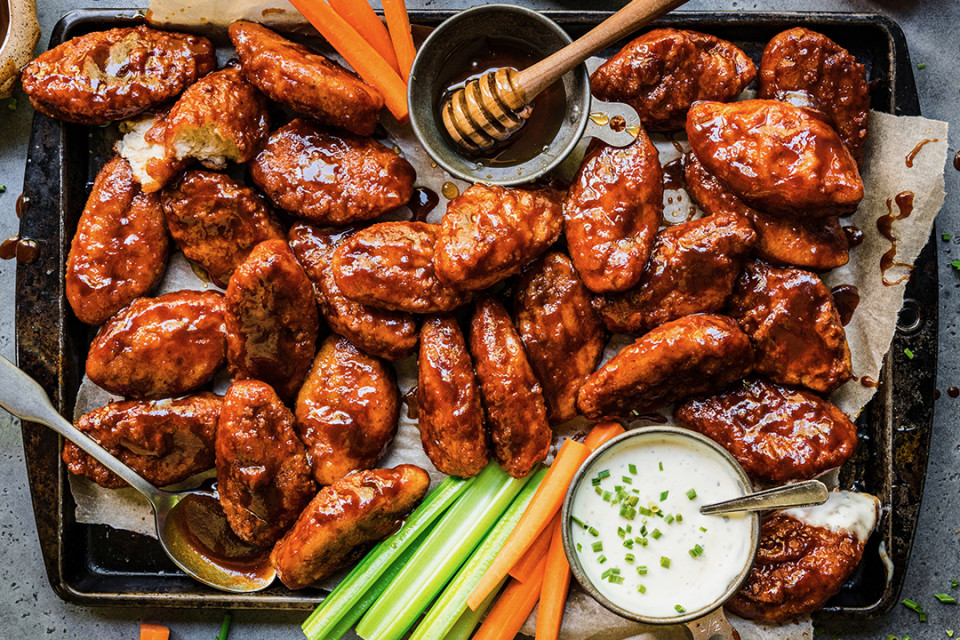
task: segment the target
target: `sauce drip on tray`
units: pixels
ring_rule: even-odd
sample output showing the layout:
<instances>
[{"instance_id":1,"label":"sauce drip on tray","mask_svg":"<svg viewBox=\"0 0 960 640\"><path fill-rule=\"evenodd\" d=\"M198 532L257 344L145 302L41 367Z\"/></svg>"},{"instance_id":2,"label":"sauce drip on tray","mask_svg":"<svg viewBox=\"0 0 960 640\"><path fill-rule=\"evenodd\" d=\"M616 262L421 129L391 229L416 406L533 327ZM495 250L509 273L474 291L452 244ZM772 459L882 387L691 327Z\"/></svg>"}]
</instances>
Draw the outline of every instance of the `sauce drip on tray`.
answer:
<instances>
[{"instance_id":1,"label":"sauce drip on tray","mask_svg":"<svg viewBox=\"0 0 960 640\"><path fill-rule=\"evenodd\" d=\"M938 139L926 139L918 143L914 149L907 155L905 159L905 163L907 168L912 168L914 163L915 158L922 148L927 144L933 142L938 142Z\"/></svg>"},{"instance_id":2,"label":"sauce drip on tray","mask_svg":"<svg viewBox=\"0 0 960 640\"><path fill-rule=\"evenodd\" d=\"M849 323L860 301L860 295L857 287L847 284L841 284L830 290L835 303L842 325L845 326Z\"/></svg>"},{"instance_id":3,"label":"sauce drip on tray","mask_svg":"<svg viewBox=\"0 0 960 640\"><path fill-rule=\"evenodd\" d=\"M877 219L877 227L880 233L891 242L891 248L881 257L880 264L881 274L884 285L891 286L901 283L909 278L909 272L896 280L888 280L886 274L889 269L895 266L904 267L909 270L912 266L906 263L895 261L897 253L897 240L892 228L895 221L904 219L910 216L913 211L913 202L914 194L908 190L898 194L893 198L887 200L888 213ZM899 213L893 213L893 205L895 201Z\"/></svg>"}]
</instances>

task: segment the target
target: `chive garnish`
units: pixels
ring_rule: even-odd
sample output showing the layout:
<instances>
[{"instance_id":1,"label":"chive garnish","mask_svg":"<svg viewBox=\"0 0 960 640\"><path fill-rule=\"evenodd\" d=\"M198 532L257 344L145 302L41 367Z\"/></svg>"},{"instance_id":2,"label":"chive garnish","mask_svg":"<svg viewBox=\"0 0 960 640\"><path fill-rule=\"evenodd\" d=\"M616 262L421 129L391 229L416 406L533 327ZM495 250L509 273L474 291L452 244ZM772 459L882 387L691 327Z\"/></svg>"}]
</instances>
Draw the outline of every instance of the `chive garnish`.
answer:
<instances>
[{"instance_id":1,"label":"chive garnish","mask_svg":"<svg viewBox=\"0 0 960 640\"><path fill-rule=\"evenodd\" d=\"M623 527L618 527L617 533L620 538L622 539L626 537L626 531Z\"/></svg>"},{"instance_id":2,"label":"chive garnish","mask_svg":"<svg viewBox=\"0 0 960 640\"><path fill-rule=\"evenodd\" d=\"M634 540L632 539L628 539L624 541L623 546L629 549L632 549L634 544Z\"/></svg>"},{"instance_id":3,"label":"chive garnish","mask_svg":"<svg viewBox=\"0 0 960 640\"><path fill-rule=\"evenodd\" d=\"M602 495L602 499L605 501L610 502L612 495L613 494L609 491L604 491Z\"/></svg>"},{"instance_id":4,"label":"chive garnish","mask_svg":"<svg viewBox=\"0 0 960 640\"><path fill-rule=\"evenodd\" d=\"M595 477L591 479L591 484L596 487L597 487L601 484L601 480L599 477Z\"/></svg>"},{"instance_id":5,"label":"chive garnish","mask_svg":"<svg viewBox=\"0 0 960 640\"><path fill-rule=\"evenodd\" d=\"M648 543L648 542L647 538L637 538L636 541L643 547L647 547Z\"/></svg>"},{"instance_id":6,"label":"chive garnish","mask_svg":"<svg viewBox=\"0 0 960 640\"><path fill-rule=\"evenodd\" d=\"M673 523L675 519L673 515L672 514L668 514L664 519L667 524L671 524Z\"/></svg>"},{"instance_id":7,"label":"chive garnish","mask_svg":"<svg viewBox=\"0 0 960 640\"><path fill-rule=\"evenodd\" d=\"M638 592L642 594L646 592L646 588L645 586L641 584L642 585L638 585L637 590Z\"/></svg>"},{"instance_id":8,"label":"chive garnish","mask_svg":"<svg viewBox=\"0 0 960 640\"><path fill-rule=\"evenodd\" d=\"M916 602L911 599L907 598L907 599L902 600L902 604L913 611L919 613L917 614L922 614L924 608Z\"/></svg>"},{"instance_id":9,"label":"chive garnish","mask_svg":"<svg viewBox=\"0 0 960 640\"><path fill-rule=\"evenodd\" d=\"M701 526L700 529L700 531L705 532L707 532L707 530L706 528Z\"/></svg>"},{"instance_id":10,"label":"chive garnish","mask_svg":"<svg viewBox=\"0 0 960 640\"><path fill-rule=\"evenodd\" d=\"M639 498L638 496L634 495L635 496L630 496L626 499L627 503L634 507L638 504Z\"/></svg>"},{"instance_id":11,"label":"chive garnish","mask_svg":"<svg viewBox=\"0 0 960 640\"><path fill-rule=\"evenodd\" d=\"M571 516L572 521L584 529L587 529L588 525L579 519L575 516Z\"/></svg>"},{"instance_id":12,"label":"chive garnish","mask_svg":"<svg viewBox=\"0 0 960 640\"><path fill-rule=\"evenodd\" d=\"M678 613L682 614L686 612L685 608L678 604L674 607Z\"/></svg>"},{"instance_id":13,"label":"chive garnish","mask_svg":"<svg viewBox=\"0 0 960 640\"><path fill-rule=\"evenodd\" d=\"M618 575L611 575L608 580L609 582L613 584L622 585L624 581L624 578Z\"/></svg>"},{"instance_id":14,"label":"chive garnish","mask_svg":"<svg viewBox=\"0 0 960 640\"><path fill-rule=\"evenodd\" d=\"M686 492L688 499L692 500L696 498L697 496L695 489L691 489Z\"/></svg>"},{"instance_id":15,"label":"chive garnish","mask_svg":"<svg viewBox=\"0 0 960 640\"><path fill-rule=\"evenodd\" d=\"M676 513L676 520L677 522L681 522L683 521L683 517L682 514L678 513L677 515Z\"/></svg>"},{"instance_id":16,"label":"chive garnish","mask_svg":"<svg viewBox=\"0 0 960 640\"><path fill-rule=\"evenodd\" d=\"M621 573L620 569L615 567L611 569L612 574L618 575Z\"/></svg>"},{"instance_id":17,"label":"chive garnish","mask_svg":"<svg viewBox=\"0 0 960 640\"><path fill-rule=\"evenodd\" d=\"M611 576L612 569L608 569L601 573L601 580L605 580L610 574Z\"/></svg>"},{"instance_id":18,"label":"chive garnish","mask_svg":"<svg viewBox=\"0 0 960 640\"><path fill-rule=\"evenodd\" d=\"M665 556L661 556L660 561L660 565L661 567L669 569L671 564L671 559Z\"/></svg>"},{"instance_id":19,"label":"chive garnish","mask_svg":"<svg viewBox=\"0 0 960 640\"><path fill-rule=\"evenodd\" d=\"M956 579L952 579L951 582L951 590L956 590L959 586L960 588L960 580Z\"/></svg>"},{"instance_id":20,"label":"chive garnish","mask_svg":"<svg viewBox=\"0 0 960 640\"><path fill-rule=\"evenodd\" d=\"M642 525L640 530L639 532L641 536L646 536L647 534L647 529L645 525Z\"/></svg>"},{"instance_id":21,"label":"chive garnish","mask_svg":"<svg viewBox=\"0 0 960 640\"><path fill-rule=\"evenodd\" d=\"M644 516L651 516L654 514L653 513L649 508L641 506L637 506L637 512Z\"/></svg>"},{"instance_id":22,"label":"chive garnish","mask_svg":"<svg viewBox=\"0 0 960 640\"><path fill-rule=\"evenodd\" d=\"M592 536L597 537L599 534L599 532L595 527L591 526L588 529L588 531Z\"/></svg>"},{"instance_id":23,"label":"chive garnish","mask_svg":"<svg viewBox=\"0 0 960 640\"><path fill-rule=\"evenodd\" d=\"M904 349L904 354L906 355L908 359L914 359L915 355L912 351L911 349L907 348Z\"/></svg>"},{"instance_id":24,"label":"chive garnish","mask_svg":"<svg viewBox=\"0 0 960 640\"><path fill-rule=\"evenodd\" d=\"M628 563L633 563L635 559L635 556L631 553L627 553L629 554L625 554L625 561Z\"/></svg>"},{"instance_id":25,"label":"chive garnish","mask_svg":"<svg viewBox=\"0 0 960 640\"><path fill-rule=\"evenodd\" d=\"M604 469L599 472L597 476L601 480L610 476L610 472L608 469Z\"/></svg>"},{"instance_id":26,"label":"chive garnish","mask_svg":"<svg viewBox=\"0 0 960 640\"><path fill-rule=\"evenodd\" d=\"M630 520L634 519L637 513L636 509L635 509L628 504L623 504L620 511L620 516L626 518Z\"/></svg>"},{"instance_id":27,"label":"chive garnish","mask_svg":"<svg viewBox=\"0 0 960 640\"><path fill-rule=\"evenodd\" d=\"M662 536L662 532L658 529L654 529L651 534L651 537L656 540L660 538Z\"/></svg>"},{"instance_id":28,"label":"chive garnish","mask_svg":"<svg viewBox=\"0 0 960 640\"><path fill-rule=\"evenodd\" d=\"M949 595L944 593L940 594L935 594L935 596L941 603L948 604L957 604L958 601Z\"/></svg>"},{"instance_id":29,"label":"chive garnish","mask_svg":"<svg viewBox=\"0 0 960 640\"><path fill-rule=\"evenodd\" d=\"M632 464L628 464L628 469L630 473L636 475L637 473L637 469L636 465L631 463Z\"/></svg>"},{"instance_id":30,"label":"chive garnish","mask_svg":"<svg viewBox=\"0 0 960 640\"><path fill-rule=\"evenodd\" d=\"M668 496L669 492L670 491L662 491L660 495L660 501L662 502L666 500Z\"/></svg>"},{"instance_id":31,"label":"chive garnish","mask_svg":"<svg viewBox=\"0 0 960 640\"><path fill-rule=\"evenodd\" d=\"M943 233L942 235L942 239L945 241L949 241L951 238L951 234L947 233Z\"/></svg>"},{"instance_id":32,"label":"chive garnish","mask_svg":"<svg viewBox=\"0 0 960 640\"><path fill-rule=\"evenodd\" d=\"M632 479L628 476L622 476L622 481L627 484L632 484Z\"/></svg>"},{"instance_id":33,"label":"chive garnish","mask_svg":"<svg viewBox=\"0 0 960 640\"><path fill-rule=\"evenodd\" d=\"M595 493L602 496L603 492L602 488L599 486L595 486Z\"/></svg>"},{"instance_id":34,"label":"chive garnish","mask_svg":"<svg viewBox=\"0 0 960 640\"><path fill-rule=\"evenodd\" d=\"M598 561L599 564L604 564L607 560L607 559L604 555L600 555L602 556L599 556Z\"/></svg>"},{"instance_id":35,"label":"chive garnish","mask_svg":"<svg viewBox=\"0 0 960 640\"><path fill-rule=\"evenodd\" d=\"M698 544L696 544L695 547L689 550L689 554L694 558L695 558L703 554L703 548Z\"/></svg>"},{"instance_id":36,"label":"chive garnish","mask_svg":"<svg viewBox=\"0 0 960 640\"><path fill-rule=\"evenodd\" d=\"M663 465L662 461L658 463L659 469L659 471L663 471Z\"/></svg>"},{"instance_id":37,"label":"chive garnish","mask_svg":"<svg viewBox=\"0 0 960 640\"><path fill-rule=\"evenodd\" d=\"M636 569L638 575L646 575L648 571L646 566L638 566Z\"/></svg>"},{"instance_id":38,"label":"chive garnish","mask_svg":"<svg viewBox=\"0 0 960 640\"><path fill-rule=\"evenodd\" d=\"M576 547L577 551L582 553L582 546L580 542L576 543Z\"/></svg>"},{"instance_id":39,"label":"chive garnish","mask_svg":"<svg viewBox=\"0 0 960 640\"><path fill-rule=\"evenodd\" d=\"M602 541L597 541L593 543L592 543L591 547L594 552L601 552L603 549L603 545Z\"/></svg>"}]
</instances>

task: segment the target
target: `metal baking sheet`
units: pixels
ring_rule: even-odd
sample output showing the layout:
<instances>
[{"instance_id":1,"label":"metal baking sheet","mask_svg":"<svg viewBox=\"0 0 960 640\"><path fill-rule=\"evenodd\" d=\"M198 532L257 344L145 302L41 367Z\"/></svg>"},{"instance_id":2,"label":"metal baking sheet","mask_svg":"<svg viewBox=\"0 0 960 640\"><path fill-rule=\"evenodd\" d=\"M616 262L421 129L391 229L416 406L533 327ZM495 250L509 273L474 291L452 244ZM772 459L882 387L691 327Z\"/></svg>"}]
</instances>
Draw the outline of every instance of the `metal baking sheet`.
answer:
<instances>
[{"instance_id":1,"label":"metal baking sheet","mask_svg":"<svg viewBox=\"0 0 960 640\"><path fill-rule=\"evenodd\" d=\"M878 495L886 508L859 569L819 616L865 617L883 614L897 602L909 558L921 500L933 416L938 320L936 255L932 238L920 255L906 291L907 299L876 396L858 419L861 443L856 455L841 471L841 484ZM71 239L95 174L110 155L116 127L101 128L64 124L37 113L34 120L23 191L30 203L21 220L20 234L40 242L40 259L17 268L17 364L43 385L62 414L70 417L92 331L74 318L65 299L62 275ZM311 609L323 593L317 590L291 591L278 587L253 595L228 595L202 586L179 572L167 559L154 539L100 525L82 525L74 521L74 505L60 457L61 438L44 427L24 422L23 440L39 538L50 584L61 599L87 605L107 605L282 609ZM823 32L850 50L867 68L874 109L900 115L919 115L920 109L903 31L888 18L871 14L677 12L656 24L700 30L733 41L757 61L766 42L779 31L799 24ZM142 11L108 10L74 10L58 23L51 37L50 46L90 31L141 23ZM608 16L608 12L545 12L576 37ZM452 12L413 12L412 21L429 27L441 23ZM907 338L916 358L903 356ZM889 558L890 574L882 557Z\"/></svg>"}]
</instances>

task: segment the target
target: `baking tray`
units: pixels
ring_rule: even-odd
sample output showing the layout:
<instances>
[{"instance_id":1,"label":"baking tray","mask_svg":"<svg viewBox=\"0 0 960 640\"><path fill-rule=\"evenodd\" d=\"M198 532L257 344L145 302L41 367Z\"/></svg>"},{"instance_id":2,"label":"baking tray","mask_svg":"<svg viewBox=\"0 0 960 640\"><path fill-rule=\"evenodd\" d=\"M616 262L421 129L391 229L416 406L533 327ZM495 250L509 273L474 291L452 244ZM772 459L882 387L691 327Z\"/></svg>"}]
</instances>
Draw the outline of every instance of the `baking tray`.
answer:
<instances>
[{"instance_id":1,"label":"baking tray","mask_svg":"<svg viewBox=\"0 0 960 640\"><path fill-rule=\"evenodd\" d=\"M864 617L882 615L897 602L908 562L921 501L933 415L938 325L938 281L933 237L919 257L906 291L907 299L892 347L886 359L878 393L859 418L860 448L841 473L841 485L878 495L885 506L877 533L872 537L860 568L818 616ZM92 331L74 318L64 296L63 272L69 245L94 176L109 155L115 127L100 128L63 124L39 114L35 115L23 189L30 203L21 220L20 234L40 242L40 259L17 269L16 337L18 365L43 384L63 416L70 417ZM205 587L178 572L151 538L102 526L78 524L74 518L74 505L60 457L61 438L43 426L23 423L23 443L38 532L48 578L55 592L66 601L89 605L107 605L282 609L310 609L324 593L315 589L294 592L278 587L253 595L228 595ZM779 31L799 24L823 32L850 50L867 68L874 110L917 116L920 112L907 46L901 29L888 18L872 14L754 13L677 12L656 24L704 31L735 42L757 62L765 43ZM105 9L72 11L53 30L50 46L90 31L141 23L143 12ZM545 12L576 37L608 16L609 12ZM412 22L432 27L450 16L452 12L413 12ZM903 354L908 345L916 356L911 360Z\"/></svg>"}]
</instances>

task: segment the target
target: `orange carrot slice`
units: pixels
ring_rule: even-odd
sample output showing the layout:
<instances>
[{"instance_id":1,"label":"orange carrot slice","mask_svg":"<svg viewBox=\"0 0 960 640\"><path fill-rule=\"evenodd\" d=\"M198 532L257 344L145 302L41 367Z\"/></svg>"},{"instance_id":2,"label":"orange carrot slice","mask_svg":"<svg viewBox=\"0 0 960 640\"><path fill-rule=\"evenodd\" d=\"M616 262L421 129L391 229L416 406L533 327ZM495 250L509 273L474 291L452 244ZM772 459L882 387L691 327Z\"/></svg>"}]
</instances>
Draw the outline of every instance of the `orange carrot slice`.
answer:
<instances>
[{"instance_id":1,"label":"orange carrot slice","mask_svg":"<svg viewBox=\"0 0 960 640\"><path fill-rule=\"evenodd\" d=\"M390 35L398 62L401 75L406 82L409 77L409 73L416 55L408 14L404 0L383 0L382 4Z\"/></svg>"},{"instance_id":2,"label":"orange carrot slice","mask_svg":"<svg viewBox=\"0 0 960 640\"><path fill-rule=\"evenodd\" d=\"M473 636L473 640L513 640L536 604L541 592L546 564L546 557L542 557L529 581L523 582L511 580L491 609L477 633Z\"/></svg>"},{"instance_id":3,"label":"orange carrot slice","mask_svg":"<svg viewBox=\"0 0 960 640\"><path fill-rule=\"evenodd\" d=\"M584 444L592 450L596 450L600 446L607 441L625 432L625 429L618 422L602 422L595 425L584 440Z\"/></svg>"},{"instance_id":4,"label":"orange carrot slice","mask_svg":"<svg viewBox=\"0 0 960 640\"><path fill-rule=\"evenodd\" d=\"M152 623L141 623L140 630L139 640L168 640L170 632L166 626Z\"/></svg>"},{"instance_id":5,"label":"orange carrot slice","mask_svg":"<svg viewBox=\"0 0 960 640\"><path fill-rule=\"evenodd\" d=\"M539 562L545 557L550 546L554 524L559 521L559 516L555 516L551 522L540 534L510 570L509 575L522 582L527 581L533 574Z\"/></svg>"},{"instance_id":6,"label":"orange carrot slice","mask_svg":"<svg viewBox=\"0 0 960 640\"><path fill-rule=\"evenodd\" d=\"M562 544L562 530L558 518L553 528L550 546L547 553L544 578L539 601L536 625L535 640L558 640L571 577L570 567Z\"/></svg>"},{"instance_id":7,"label":"orange carrot slice","mask_svg":"<svg viewBox=\"0 0 960 640\"><path fill-rule=\"evenodd\" d=\"M400 70L390 35L386 27L366 0L328 0L331 7L348 23L376 50L393 69L399 73Z\"/></svg>"}]
</instances>

